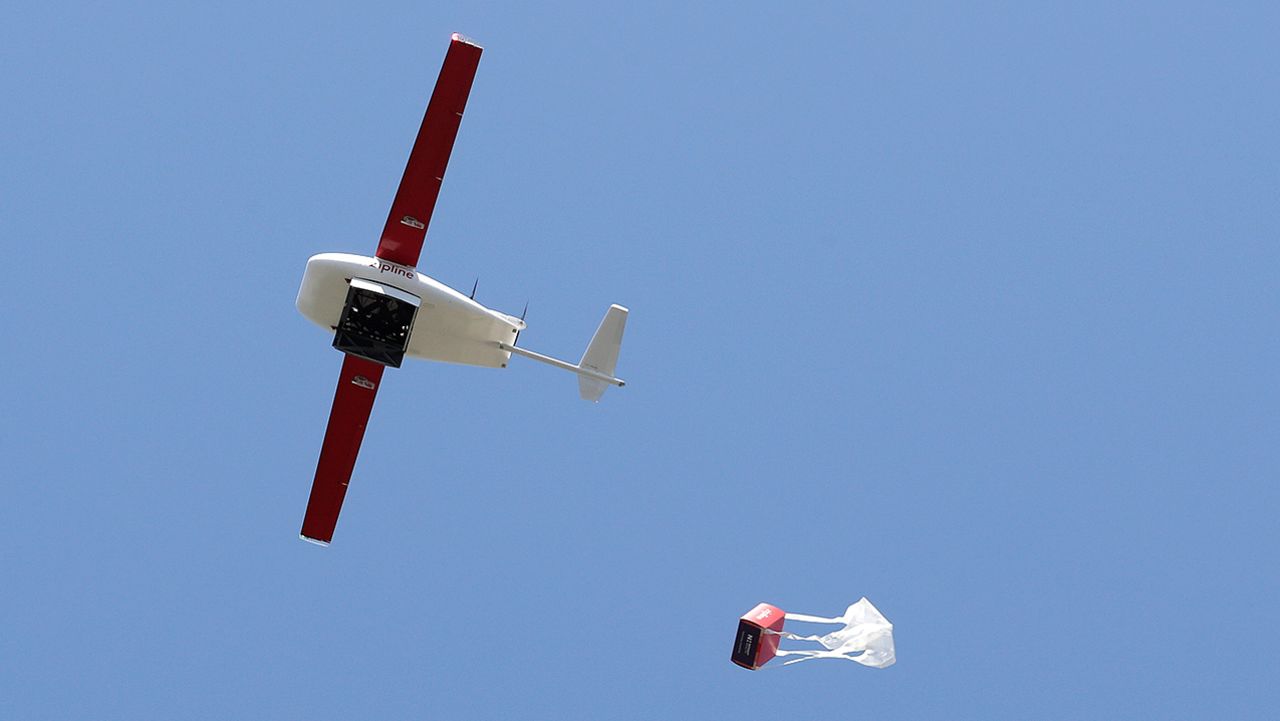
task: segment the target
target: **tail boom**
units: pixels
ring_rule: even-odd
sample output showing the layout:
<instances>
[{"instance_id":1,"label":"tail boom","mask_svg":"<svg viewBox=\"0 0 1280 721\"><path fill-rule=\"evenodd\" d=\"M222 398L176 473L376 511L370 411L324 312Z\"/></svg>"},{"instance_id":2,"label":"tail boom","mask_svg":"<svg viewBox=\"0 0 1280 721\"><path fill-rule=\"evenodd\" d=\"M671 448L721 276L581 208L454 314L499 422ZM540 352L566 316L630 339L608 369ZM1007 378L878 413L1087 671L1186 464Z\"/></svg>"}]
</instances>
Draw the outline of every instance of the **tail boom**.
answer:
<instances>
[{"instance_id":1,"label":"tail boom","mask_svg":"<svg viewBox=\"0 0 1280 721\"><path fill-rule=\"evenodd\" d=\"M529 358L559 368L573 372L583 377L623 388L626 384L624 380L593 370L523 348L500 342L499 345L502 350Z\"/></svg>"}]
</instances>

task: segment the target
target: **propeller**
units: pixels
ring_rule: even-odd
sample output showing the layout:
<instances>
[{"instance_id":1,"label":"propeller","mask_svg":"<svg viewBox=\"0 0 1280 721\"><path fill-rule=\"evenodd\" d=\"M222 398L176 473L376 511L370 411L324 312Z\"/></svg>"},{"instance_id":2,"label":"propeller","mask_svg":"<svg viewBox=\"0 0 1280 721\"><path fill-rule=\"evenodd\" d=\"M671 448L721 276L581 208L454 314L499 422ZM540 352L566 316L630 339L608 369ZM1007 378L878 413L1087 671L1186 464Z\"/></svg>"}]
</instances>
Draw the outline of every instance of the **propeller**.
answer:
<instances>
[{"instance_id":1,"label":"propeller","mask_svg":"<svg viewBox=\"0 0 1280 721\"><path fill-rule=\"evenodd\" d=\"M520 317L521 320L524 321L528 310L529 304L527 300ZM519 336L523 329L517 330L517 332L512 342L512 345L517 345Z\"/></svg>"}]
</instances>

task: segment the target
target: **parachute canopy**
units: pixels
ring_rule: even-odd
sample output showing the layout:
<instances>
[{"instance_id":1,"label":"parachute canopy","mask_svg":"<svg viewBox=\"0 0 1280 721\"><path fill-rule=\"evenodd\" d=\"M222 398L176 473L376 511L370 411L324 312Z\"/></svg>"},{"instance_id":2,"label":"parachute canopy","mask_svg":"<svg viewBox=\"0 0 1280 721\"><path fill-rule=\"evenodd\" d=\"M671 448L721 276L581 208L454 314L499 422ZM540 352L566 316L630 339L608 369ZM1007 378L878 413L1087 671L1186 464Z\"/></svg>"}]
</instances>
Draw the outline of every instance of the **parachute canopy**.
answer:
<instances>
[{"instance_id":1,"label":"parachute canopy","mask_svg":"<svg viewBox=\"0 0 1280 721\"><path fill-rule=\"evenodd\" d=\"M733 662L748 669L757 669L775 657L793 657L782 664L787 665L817 658L843 658L869 667L886 668L896 661L891 624L866 597L849 606L842 616L832 618L785 612L767 603L761 603L741 617L732 657ZM801 635L783 630L785 621L826 624L836 624L842 627L822 635ZM780 648L782 639L817 644L821 647Z\"/></svg>"}]
</instances>

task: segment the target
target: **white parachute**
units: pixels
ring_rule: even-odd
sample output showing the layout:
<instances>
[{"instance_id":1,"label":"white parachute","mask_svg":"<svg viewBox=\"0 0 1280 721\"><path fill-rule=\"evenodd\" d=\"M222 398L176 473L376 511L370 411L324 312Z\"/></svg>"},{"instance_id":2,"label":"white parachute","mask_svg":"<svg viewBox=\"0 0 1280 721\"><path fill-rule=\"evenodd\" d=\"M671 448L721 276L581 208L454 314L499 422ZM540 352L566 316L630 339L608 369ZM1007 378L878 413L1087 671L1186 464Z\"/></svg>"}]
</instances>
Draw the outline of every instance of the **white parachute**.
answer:
<instances>
[{"instance_id":1,"label":"white parachute","mask_svg":"<svg viewBox=\"0 0 1280 721\"><path fill-rule=\"evenodd\" d=\"M793 657L782 665L788 665L817 658L844 658L869 667L886 668L896 661L893 634L893 626L867 598L862 598L850 606L841 617L828 618L792 613L785 613L786 620L814 623L841 624L841 628L821 636L814 635L804 636L782 631L769 631L787 639L796 641L817 642L823 649L777 649L775 655L781 657Z\"/></svg>"},{"instance_id":2,"label":"white parachute","mask_svg":"<svg viewBox=\"0 0 1280 721\"><path fill-rule=\"evenodd\" d=\"M873 668L886 668L896 661L892 624L865 596L857 602L849 606L841 617L825 617L785 612L778 607L762 603L741 617L732 659L736 664L749 669L758 669L774 657L789 657L782 665L789 665L808 660L824 658L845 659ZM822 635L802 635L783 630L784 621L823 624L836 624L841 627ZM782 639L817 644L819 647L781 648L779 643Z\"/></svg>"}]
</instances>

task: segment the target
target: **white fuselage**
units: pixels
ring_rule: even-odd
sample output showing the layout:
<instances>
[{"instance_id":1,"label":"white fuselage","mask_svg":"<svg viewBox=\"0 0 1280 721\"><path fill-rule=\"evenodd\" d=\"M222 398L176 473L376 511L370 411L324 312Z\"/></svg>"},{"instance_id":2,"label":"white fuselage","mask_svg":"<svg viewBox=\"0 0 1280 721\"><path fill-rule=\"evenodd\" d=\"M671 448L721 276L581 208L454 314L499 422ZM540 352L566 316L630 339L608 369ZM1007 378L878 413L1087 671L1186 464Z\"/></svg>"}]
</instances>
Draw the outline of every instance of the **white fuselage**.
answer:
<instances>
[{"instance_id":1,"label":"white fuselage","mask_svg":"<svg viewBox=\"0 0 1280 721\"><path fill-rule=\"evenodd\" d=\"M454 363L491 367L505 367L511 354L499 344L512 344L516 335L525 325L521 319L487 308L465 295L411 268L378 258L345 253L323 253L311 257L308 261L296 304L303 316L327 330L335 330L343 311L350 279L359 278L398 289L418 298L421 302L410 333L406 356Z\"/></svg>"}]
</instances>

